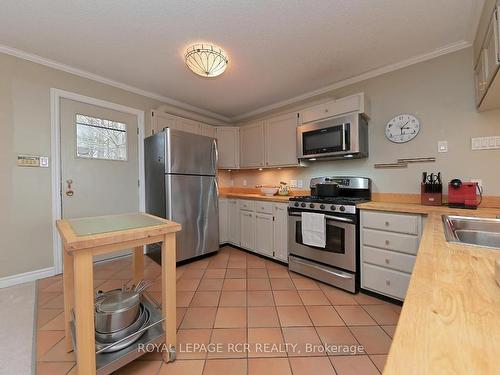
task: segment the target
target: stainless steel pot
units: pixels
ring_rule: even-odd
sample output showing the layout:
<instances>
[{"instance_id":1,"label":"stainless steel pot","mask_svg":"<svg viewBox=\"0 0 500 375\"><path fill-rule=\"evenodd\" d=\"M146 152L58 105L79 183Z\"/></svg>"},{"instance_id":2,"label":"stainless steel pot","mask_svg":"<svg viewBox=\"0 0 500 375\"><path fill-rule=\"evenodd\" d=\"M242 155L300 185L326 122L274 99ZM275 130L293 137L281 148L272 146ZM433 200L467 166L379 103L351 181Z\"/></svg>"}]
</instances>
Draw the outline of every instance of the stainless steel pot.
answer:
<instances>
[{"instance_id":1,"label":"stainless steel pot","mask_svg":"<svg viewBox=\"0 0 500 375\"><path fill-rule=\"evenodd\" d=\"M143 325L148 313L143 305L141 303L139 315L136 320L132 324L125 328L121 330L115 332L107 333L101 333L97 331L95 333L95 337L97 342L104 343L113 343L126 337L138 331L141 326Z\"/></svg>"},{"instance_id":2,"label":"stainless steel pot","mask_svg":"<svg viewBox=\"0 0 500 375\"><path fill-rule=\"evenodd\" d=\"M116 289L108 292L99 294L96 300L94 316L95 318L95 329L97 332L106 334L116 332L124 329L131 325L138 318L140 311L140 294L134 291L124 291L120 289Z\"/></svg>"}]
</instances>

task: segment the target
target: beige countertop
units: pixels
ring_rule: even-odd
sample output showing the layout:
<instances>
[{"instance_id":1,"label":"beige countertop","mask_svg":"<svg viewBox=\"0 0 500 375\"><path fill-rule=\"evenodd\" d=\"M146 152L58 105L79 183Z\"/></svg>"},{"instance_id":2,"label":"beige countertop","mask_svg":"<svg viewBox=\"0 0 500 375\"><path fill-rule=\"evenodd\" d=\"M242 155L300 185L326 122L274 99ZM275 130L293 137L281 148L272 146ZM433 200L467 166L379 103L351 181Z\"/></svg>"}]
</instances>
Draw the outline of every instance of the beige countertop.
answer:
<instances>
[{"instance_id":1,"label":"beige countertop","mask_svg":"<svg viewBox=\"0 0 500 375\"><path fill-rule=\"evenodd\" d=\"M496 250L464 245L448 243L445 238L441 214L454 214L464 216L494 217L500 213L500 209L486 208L475 210L451 209L447 207L437 207L408 204L377 202L369 202L360 205L360 209L425 214L427 218L407 294L385 368L384 374L490 374L497 373L500 365L500 288L494 280L494 259L500 259L500 250Z\"/></svg>"}]
</instances>

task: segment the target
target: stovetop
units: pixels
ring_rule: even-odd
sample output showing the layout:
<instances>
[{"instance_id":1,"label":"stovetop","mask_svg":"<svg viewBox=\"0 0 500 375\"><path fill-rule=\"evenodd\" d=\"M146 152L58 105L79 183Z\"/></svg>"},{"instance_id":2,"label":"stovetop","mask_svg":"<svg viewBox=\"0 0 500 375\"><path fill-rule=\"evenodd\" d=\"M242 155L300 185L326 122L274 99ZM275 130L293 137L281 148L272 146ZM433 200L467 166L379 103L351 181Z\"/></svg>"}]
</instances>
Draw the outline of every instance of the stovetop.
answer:
<instances>
[{"instance_id":1,"label":"stovetop","mask_svg":"<svg viewBox=\"0 0 500 375\"><path fill-rule=\"evenodd\" d=\"M295 210L302 211L311 211L328 212L330 213L335 212L343 214L356 214L356 204L357 204L369 201L369 199L357 197L331 197L309 196L297 196L289 199L289 207Z\"/></svg>"}]
</instances>

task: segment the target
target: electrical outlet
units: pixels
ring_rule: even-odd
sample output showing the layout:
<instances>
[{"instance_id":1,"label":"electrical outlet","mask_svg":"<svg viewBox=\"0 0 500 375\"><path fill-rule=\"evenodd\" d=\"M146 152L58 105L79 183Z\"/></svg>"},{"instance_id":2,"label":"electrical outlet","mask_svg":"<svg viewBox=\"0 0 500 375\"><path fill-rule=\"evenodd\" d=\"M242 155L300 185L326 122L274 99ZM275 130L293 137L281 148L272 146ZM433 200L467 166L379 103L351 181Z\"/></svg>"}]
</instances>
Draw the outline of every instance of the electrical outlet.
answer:
<instances>
[{"instance_id":1,"label":"electrical outlet","mask_svg":"<svg viewBox=\"0 0 500 375\"><path fill-rule=\"evenodd\" d=\"M304 184L303 185L303 180L298 180L298 188L303 188Z\"/></svg>"},{"instance_id":2,"label":"electrical outlet","mask_svg":"<svg viewBox=\"0 0 500 375\"><path fill-rule=\"evenodd\" d=\"M443 153L449 152L448 151L448 145L447 141L439 141L438 144L438 152Z\"/></svg>"},{"instance_id":3,"label":"electrical outlet","mask_svg":"<svg viewBox=\"0 0 500 375\"><path fill-rule=\"evenodd\" d=\"M297 188L297 180L290 180L290 187L295 188Z\"/></svg>"},{"instance_id":4,"label":"electrical outlet","mask_svg":"<svg viewBox=\"0 0 500 375\"><path fill-rule=\"evenodd\" d=\"M247 181L245 178L243 181L243 186L247 186Z\"/></svg>"}]
</instances>

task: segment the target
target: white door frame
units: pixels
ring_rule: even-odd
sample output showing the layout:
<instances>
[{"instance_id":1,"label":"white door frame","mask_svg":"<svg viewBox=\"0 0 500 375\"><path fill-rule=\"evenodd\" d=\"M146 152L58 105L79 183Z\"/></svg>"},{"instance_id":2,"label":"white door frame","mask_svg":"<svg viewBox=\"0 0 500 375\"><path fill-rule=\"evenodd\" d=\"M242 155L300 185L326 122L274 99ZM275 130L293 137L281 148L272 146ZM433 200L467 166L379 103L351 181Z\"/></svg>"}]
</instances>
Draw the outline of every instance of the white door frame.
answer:
<instances>
[{"instance_id":1,"label":"white door frame","mask_svg":"<svg viewBox=\"0 0 500 375\"><path fill-rule=\"evenodd\" d=\"M84 103L98 106L138 116L137 117L139 131L138 138L138 145L139 181L140 185L139 192L139 211L145 212L144 155L144 124L145 112L142 110L70 92L55 88L50 88L51 104L51 166L52 188L52 210L53 244L54 273L58 274L62 272L62 243L56 227L56 220L62 219L61 186L61 165L60 161L61 155L60 132L60 100L64 98Z\"/></svg>"}]
</instances>

